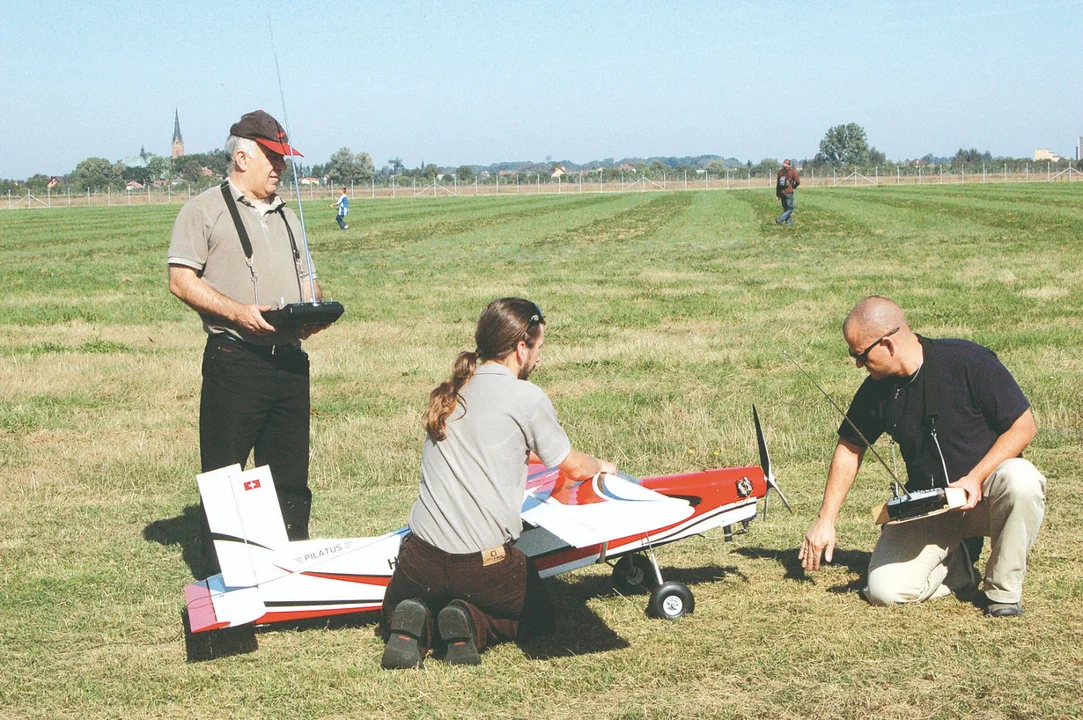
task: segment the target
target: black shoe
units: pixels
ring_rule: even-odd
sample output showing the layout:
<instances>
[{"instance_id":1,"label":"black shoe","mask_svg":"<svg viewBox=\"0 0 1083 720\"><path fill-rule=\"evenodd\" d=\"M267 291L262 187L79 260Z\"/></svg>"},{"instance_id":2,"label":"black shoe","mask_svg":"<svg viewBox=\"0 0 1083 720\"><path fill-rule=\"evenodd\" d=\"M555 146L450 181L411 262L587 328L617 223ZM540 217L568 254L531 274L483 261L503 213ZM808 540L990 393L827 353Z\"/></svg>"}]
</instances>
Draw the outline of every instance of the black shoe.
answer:
<instances>
[{"instance_id":1,"label":"black shoe","mask_svg":"<svg viewBox=\"0 0 1083 720\"><path fill-rule=\"evenodd\" d=\"M385 669L409 669L422 667L423 659L420 640L425 632L430 610L420 601L415 599L402 600L396 607L391 620L391 633L386 645L380 665Z\"/></svg>"},{"instance_id":2,"label":"black shoe","mask_svg":"<svg viewBox=\"0 0 1083 720\"><path fill-rule=\"evenodd\" d=\"M984 615L991 617L1007 617L1020 616L1024 614L1024 608L1020 602L1010 603L1000 603L988 600L984 609Z\"/></svg>"},{"instance_id":3,"label":"black shoe","mask_svg":"<svg viewBox=\"0 0 1083 720\"><path fill-rule=\"evenodd\" d=\"M437 627L441 638L447 646L445 660L448 664L457 665L479 665L481 661L475 638L474 624L466 607L460 601L453 601L441 610L437 619Z\"/></svg>"}]
</instances>

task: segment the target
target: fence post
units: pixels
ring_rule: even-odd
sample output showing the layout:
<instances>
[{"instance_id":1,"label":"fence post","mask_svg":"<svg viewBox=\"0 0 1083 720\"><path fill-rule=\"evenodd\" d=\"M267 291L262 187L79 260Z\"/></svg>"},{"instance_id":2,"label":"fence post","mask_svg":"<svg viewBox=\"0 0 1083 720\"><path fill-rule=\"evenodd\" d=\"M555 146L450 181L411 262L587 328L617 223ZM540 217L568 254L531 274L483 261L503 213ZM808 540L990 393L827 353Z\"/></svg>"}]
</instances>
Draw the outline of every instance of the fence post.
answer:
<instances>
[{"instance_id":1,"label":"fence post","mask_svg":"<svg viewBox=\"0 0 1083 720\"><path fill-rule=\"evenodd\" d=\"M90 188L88 185L87 190L87 207L89 207L91 203L90 200Z\"/></svg>"},{"instance_id":2,"label":"fence post","mask_svg":"<svg viewBox=\"0 0 1083 720\"><path fill-rule=\"evenodd\" d=\"M987 182L987 170L986 165L983 161L983 178L982 182L985 183Z\"/></svg>"},{"instance_id":3,"label":"fence post","mask_svg":"<svg viewBox=\"0 0 1083 720\"><path fill-rule=\"evenodd\" d=\"M1007 167L1005 162L1004 167L1004 181L1007 182Z\"/></svg>"},{"instance_id":4,"label":"fence post","mask_svg":"<svg viewBox=\"0 0 1083 720\"><path fill-rule=\"evenodd\" d=\"M747 172L747 186L749 190L751 187L751 178L750 169L749 169L745 172Z\"/></svg>"}]
</instances>

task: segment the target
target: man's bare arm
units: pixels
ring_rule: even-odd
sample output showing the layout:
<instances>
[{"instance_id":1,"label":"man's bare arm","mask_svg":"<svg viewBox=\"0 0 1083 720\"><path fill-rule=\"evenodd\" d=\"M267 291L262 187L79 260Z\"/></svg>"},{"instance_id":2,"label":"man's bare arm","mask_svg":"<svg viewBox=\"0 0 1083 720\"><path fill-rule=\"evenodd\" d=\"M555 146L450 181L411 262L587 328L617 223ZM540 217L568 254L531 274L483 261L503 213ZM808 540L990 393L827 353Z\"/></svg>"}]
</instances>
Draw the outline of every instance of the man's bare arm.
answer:
<instances>
[{"instance_id":1,"label":"man's bare arm","mask_svg":"<svg viewBox=\"0 0 1083 720\"><path fill-rule=\"evenodd\" d=\"M181 265L169 265L169 284L170 292L191 307L199 312L221 318L252 334L265 334L275 332L275 328L262 317L262 311L270 310L272 306L239 303L215 290L199 277L195 269Z\"/></svg>"},{"instance_id":2,"label":"man's bare arm","mask_svg":"<svg viewBox=\"0 0 1083 720\"><path fill-rule=\"evenodd\" d=\"M827 562L831 562L836 541L835 525L842 505L856 477L862 461L865 449L840 437L836 446L830 466L822 504L816 520L806 533L799 554L803 566L806 571L819 569L822 555Z\"/></svg>"},{"instance_id":3,"label":"man's bare arm","mask_svg":"<svg viewBox=\"0 0 1083 720\"><path fill-rule=\"evenodd\" d=\"M1000 435L986 454L967 475L949 484L949 487L962 487L967 492L967 503L959 509L963 511L973 509L982 498L982 484L996 469L1004 461L1018 456L1030 443L1036 435L1036 425L1032 411L1028 408L1004 433Z\"/></svg>"}]
</instances>

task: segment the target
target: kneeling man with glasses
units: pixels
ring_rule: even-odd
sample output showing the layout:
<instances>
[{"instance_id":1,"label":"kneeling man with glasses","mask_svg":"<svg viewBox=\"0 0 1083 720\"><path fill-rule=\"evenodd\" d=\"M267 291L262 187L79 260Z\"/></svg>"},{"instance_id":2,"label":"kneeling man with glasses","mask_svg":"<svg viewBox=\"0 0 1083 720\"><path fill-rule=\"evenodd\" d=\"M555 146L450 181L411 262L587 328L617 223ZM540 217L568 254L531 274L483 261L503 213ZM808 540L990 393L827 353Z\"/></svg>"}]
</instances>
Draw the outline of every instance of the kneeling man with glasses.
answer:
<instances>
[{"instance_id":1,"label":"kneeling man with glasses","mask_svg":"<svg viewBox=\"0 0 1083 720\"><path fill-rule=\"evenodd\" d=\"M912 332L899 305L889 299L872 295L856 304L841 328L852 359L869 374L851 402L847 416L870 444L886 431L899 448L906 466L908 492L945 486L965 489L967 502L957 510L904 523L885 525L871 557L866 598L875 605L925 601L969 588L982 537L990 537L991 547L982 584L985 614L996 617L1022 615L1021 597L1028 556L1044 517L1046 478L1021 454L1036 435L1035 421L1027 400L1014 378L991 350L962 339L928 339ZM866 447L857 432L844 420L829 469L825 493L818 516L805 535L799 555L806 571L818 570L822 559L831 562L836 542L835 524L842 504L857 475Z\"/></svg>"}]
</instances>

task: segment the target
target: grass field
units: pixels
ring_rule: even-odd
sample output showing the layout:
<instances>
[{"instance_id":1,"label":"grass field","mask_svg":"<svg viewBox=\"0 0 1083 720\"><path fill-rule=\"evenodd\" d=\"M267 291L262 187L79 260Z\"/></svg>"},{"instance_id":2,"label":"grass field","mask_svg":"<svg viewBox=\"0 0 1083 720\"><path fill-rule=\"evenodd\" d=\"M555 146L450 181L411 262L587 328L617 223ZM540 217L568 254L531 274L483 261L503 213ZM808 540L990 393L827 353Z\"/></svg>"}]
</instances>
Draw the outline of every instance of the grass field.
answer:
<instances>
[{"instance_id":1,"label":"grass field","mask_svg":"<svg viewBox=\"0 0 1083 720\"><path fill-rule=\"evenodd\" d=\"M473 324L487 300L510 293L536 299L550 319L544 360L533 379L549 393L574 444L640 476L756 462L750 404L760 409L779 478L797 514L775 512L732 543L696 538L658 552L665 576L688 583L696 594L696 613L673 624L644 617L645 598L611 594L608 568L598 566L550 581L563 628L543 644L495 647L476 670L430 662L422 673L379 671L381 644L366 623L261 631L258 651L187 665L180 613L196 525L197 422L202 331L195 315L167 293L164 257L176 206L0 211L0 469L0 716L13 718L94 717L479 717L1051 718L1083 716L1083 562L1080 558L1083 364L1078 347L1083 327L1083 184L811 189L799 192L794 229L774 226L778 205L769 190L355 201L348 232L338 232L331 210L308 208L310 235L324 287L348 308L340 323L307 343L313 363L312 530L316 536L376 535L403 524L416 492L422 433L419 420L429 390L447 375L455 352L472 347ZM835 563L814 576L802 574L795 551L818 506L838 418L824 399L779 353L786 348L844 405L865 375L848 360L838 325L854 302L874 292L900 301L913 327L924 335L966 337L995 349L1034 404L1040 432L1028 455L1049 478L1049 514L1031 557L1022 619L988 621L973 605L950 598L919 606L873 609L857 595L875 536L868 508L888 495L887 475L867 464L844 509Z\"/></svg>"}]
</instances>

